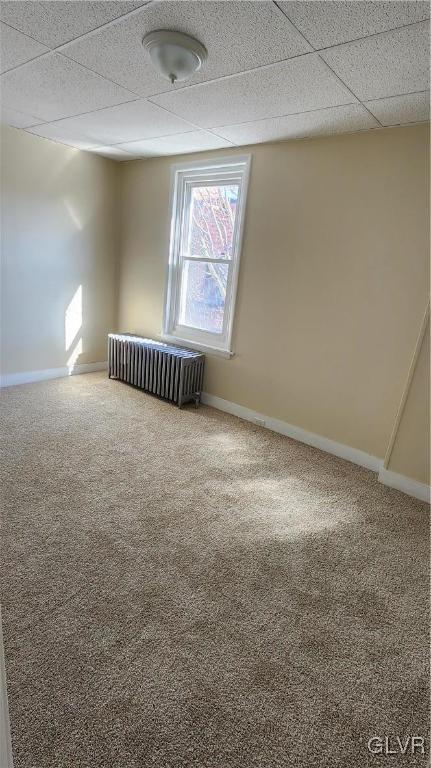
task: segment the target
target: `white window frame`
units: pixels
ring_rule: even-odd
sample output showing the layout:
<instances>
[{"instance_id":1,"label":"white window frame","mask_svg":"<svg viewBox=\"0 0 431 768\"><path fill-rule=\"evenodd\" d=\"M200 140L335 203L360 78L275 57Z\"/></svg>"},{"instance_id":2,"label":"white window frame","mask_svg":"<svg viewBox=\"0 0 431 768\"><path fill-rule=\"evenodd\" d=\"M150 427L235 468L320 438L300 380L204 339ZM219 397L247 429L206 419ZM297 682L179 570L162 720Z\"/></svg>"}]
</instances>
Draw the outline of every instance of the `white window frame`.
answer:
<instances>
[{"instance_id":1,"label":"white window frame","mask_svg":"<svg viewBox=\"0 0 431 768\"><path fill-rule=\"evenodd\" d=\"M242 242L251 155L237 155L232 157L178 164L172 167L171 178L171 219L169 261L167 273L163 330L163 339L184 344L203 351L213 352L229 358L232 354L231 345ZM218 334L189 326L182 325L178 322L182 273L184 262L193 258L182 253L182 241L189 217L189 207L192 187L197 185L214 184L230 184L237 183L239 188L233 237L232 259L207 259L219 263L230 263L227 285L222 333ZM205 261L205 257L199 258L195 257L195 261Z\"/></svg>"}]
</instances>

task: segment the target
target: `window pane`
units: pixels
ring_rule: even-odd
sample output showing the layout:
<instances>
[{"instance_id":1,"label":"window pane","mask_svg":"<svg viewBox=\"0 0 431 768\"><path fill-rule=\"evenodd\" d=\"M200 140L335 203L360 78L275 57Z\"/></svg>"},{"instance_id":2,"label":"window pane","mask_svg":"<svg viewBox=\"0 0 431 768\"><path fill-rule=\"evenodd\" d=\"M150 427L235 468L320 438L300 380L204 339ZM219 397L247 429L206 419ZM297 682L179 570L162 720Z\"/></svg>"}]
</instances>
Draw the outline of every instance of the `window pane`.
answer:
<instances>
[{"instance_id":1,"label":"window pane","mask_svg":"<svg viewBox=\"0 0 431 768\"><path fill-rule=\"evenodd\" d=\"M230 265L221 263L212 263L196 261L185 261L183 268L181 291L179 324L190 326L214 333L221 334L223 330L223 321L228 275Z\"/></svg>"},{"instance_id":2,"label":"window pane","mask_svg":"<svg viewBox=\"0 0 431 768\"><path fill-rule=\"evenodd\" d=\"M188 255L193 257L218 258L231 259L234 227L238 197L238 184L226 185L196 186L192 188L190 206L190 217Z\"/></svg>"}]
</instances>

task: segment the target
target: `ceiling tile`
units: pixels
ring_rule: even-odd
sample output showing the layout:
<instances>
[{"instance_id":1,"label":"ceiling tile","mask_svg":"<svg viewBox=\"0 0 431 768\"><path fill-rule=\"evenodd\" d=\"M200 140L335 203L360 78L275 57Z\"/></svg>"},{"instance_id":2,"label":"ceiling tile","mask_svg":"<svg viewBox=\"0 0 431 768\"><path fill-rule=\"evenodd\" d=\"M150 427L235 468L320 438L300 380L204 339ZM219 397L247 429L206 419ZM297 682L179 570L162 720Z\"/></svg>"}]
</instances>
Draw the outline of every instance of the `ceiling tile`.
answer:
<instances>
[{"instance_id":1,"label":"ceiling tile","mask_svg":"<svg viewBox=\"0 0 431 768\"><path fill-rule=\"evenodd\" d=\"M316 53L301 57L250 72L217 81L154 97L153 101L201 127L213 127L295 113L353 102L354 98L325 65Z\"/></svg>"},{"instance_id":2,"label":"ceiling tile","mask_svg":"<svg viewBox=\"0 0 431 768\"><path fill-rule=\"evenodd\" d=\"M278 3L281 8L315 48L322 48L346 42L389 30L429 18L430 14L429 2L392 0L388 2L370 2L366 0L337 1L325 2L318 1L298 2L289 0Z\"/></svg>"},{"instance_id":3,"label":"ceiling tile","mask_svg":"<svg viewBox=\"0 0 431 768\"><path fill-rule=\"evenodd\" d=\"M272 2L246 1L215 2L177 1L164 0L149 5L129 19L122 20L82 40L70 44L63 50L64 54L141 95L152 95L171 90L170 84L157 73L142 45L142 38L147 32L160 28L168 28L187 33L199 39L207 48L209 56L201 71L186 83L200 82L285 59L310 51L311 48L294 27ZM180 82L175 88L182 87Z\"/></svg>"},{"instance_id":4,"label":"ceiling tile","mask_svg":"<svg viewBox=\"0 0 431 768\"><path fill-rule=\"evenodd\" d=\"M128 153L121 149L117 147L109 146L99 146L94 148L90 148L86 150L92 153L115 160L122 161L133 160L134 158Z\"/></svg>"},{"instance_id":5,"label":"ceiling tile","mask_svg":"<svg viewBox=\"0 0 431 768\"><path fill-rule=\"evenodd\" d=\"M1 106L0 117L1 123L17 128L24 128L35 125L41 122L40 118L10 109Z\"/></svg>"},{"instance_id":6,"label":"ceiling tile","mask_svg":"<svg viewBox=\"0 0 431 768\"><path fill-rule=\"evenodd\" d=\"M153 104L142 100L138 100L105 109L39 126L33 132L39 135L61 141L65 139L72 139L95 142L99 145L115 144L168 135L193 130L193 126Z\"/></svg>"},{"instance_id":7,"label":"ceiling tile","mask_svg":"<svg viewBox=\"0 0 431 768\"><path fill-rule=\"evenodd\" d=\"M4 72L25 62L35 58L49 50L46 46L42 45L31 38L19 32L3 23L0 23L0 71Z\"/></svg>"},{"instance_id":8,"label":"ceiling tile","mask_svg":"<svg viewBox=\"0 0 431 768\"><path fill-rule=\"evenodd\" d=\"M425 91L420 93L414 93L382 99L370 101L366 103L367 108L375 115L382 125L388 126L408 123L413 122L428 121L430 118L430 100L429 91Z\"/></svg>"},{"instance_id":9,"label":"ceiling tile","mask_svg":"<svg viewBox=\"0 0 431 768\"><path fill-rule=\"evenodd\" d=\"M361 100L380 98L416 91L427 90L429 86L429 22L422 23L372 37L323 51L320 55Z\"/></svg>"},{"instance_id":10,"label":"ceiling tile","mask_svg":"<svg viewBox=\"0 0 431 768\"><path fill-rule=\"evenodd\" d=\"M92 0L59 0L42 2L35 0L24 1L10 0L3 0L0 4L0 19L51 48L56 47L92 30L141 6L144 2L123 1L107 2L92 2Z\"/></svg>"},{"instance_id":11,"label":"ceiling tile","mask_svg":"<svg viewBox=\"0 0 431 768\"><path fill-rule=\"evenodd\" d=\"M237 144L250 144L299 138L308 136L325 135L379 127L378 123L361 104L352 104L283 117L278 117L237 125L218 127L216 133Z\"/></svg>"},{"instance_id":12,"label":"ceiling tile","mask_svg":"<svg viewBox=\"0 0 431 768\"><path fill-rule=\"evenodd\" d=\"M50 121L128 101L135 98L134 95L58 54L52 53L5 74L0 79L2 103L7 107L21 112L40 115L42 121Z\"/></svg>"},{"instance_id":13,"label":"ceiling tile","mask_svg":"<svg viewBox=\"0 0 431 768\"><path fill-rule=\"evenodd\" d=\"M187 153L223 148L231 146L230 142L218 137L204 131L194 131L178 135L168 136L161 138L121 144L119 148L122 148L136 157L146 157Z\"/></svg>"}]
</instances>

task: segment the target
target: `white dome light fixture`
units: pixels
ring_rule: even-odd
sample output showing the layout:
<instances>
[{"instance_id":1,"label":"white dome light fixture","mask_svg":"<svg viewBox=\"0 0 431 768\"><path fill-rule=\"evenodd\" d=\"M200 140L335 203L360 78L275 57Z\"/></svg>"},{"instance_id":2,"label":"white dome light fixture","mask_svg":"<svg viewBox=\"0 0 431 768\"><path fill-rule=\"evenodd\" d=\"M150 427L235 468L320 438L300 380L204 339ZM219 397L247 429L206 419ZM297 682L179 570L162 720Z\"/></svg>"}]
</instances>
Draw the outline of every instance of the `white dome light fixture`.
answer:
<instances>
[{"instance_id":1,"label":"white dome light fixture","mask_svg":"<svg viewBox=\"0 0 431 768\"><path fill-rule=\"evenodd\" d=\"M155 67L165 79L169 79L172 84L186 80L201 68L207 57L207 50L198 40L184 33L166 30L157 30L146 34L141 43L148 52Z\"/></svg>"}]
</instances>

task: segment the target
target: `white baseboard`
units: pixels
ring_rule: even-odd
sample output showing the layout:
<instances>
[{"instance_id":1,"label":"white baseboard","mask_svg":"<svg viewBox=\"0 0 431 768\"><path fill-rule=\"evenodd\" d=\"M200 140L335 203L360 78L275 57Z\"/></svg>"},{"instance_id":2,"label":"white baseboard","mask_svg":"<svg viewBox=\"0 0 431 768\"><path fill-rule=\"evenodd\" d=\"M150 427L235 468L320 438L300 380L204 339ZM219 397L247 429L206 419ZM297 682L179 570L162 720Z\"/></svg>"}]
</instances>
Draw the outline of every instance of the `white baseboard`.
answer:
<instances>
[{"instance_id":1,"label":"white baseboard","mask_svg":"<svg viewBox=\"0 0 431 768\"><path fill-rule=\"evenodd\" d=\"M380 482L387 486L401 491L424 502L430 503L431 499L431 491L430 486L402 475L381 467L380 469L378 478Z\"/></svg>"},{"instance_id":2,"label":"white baseboard","mask_svg":"<svg viewBox=\"0 0 431 768\"><path fill-rule=\"evenodd\" d=\"M1 375L0 380L0 387L6 387L52 379L66 377L74 375L99 371L107 369L107 361L102 362L88 363L75 365L71 367L66 366L57 368L6 374Z\"/></svg>"},{"instance_id":3,"label":"white baseboard","mask_svg":"<svg viewBox=\"0 0 431 768\"><path fill-rule=\"evenodd\" d=\"M267 428L273 431L294 439L371 470L378 472L383 460L359 450L305 430L301 428L275 418L259 413L240 405L207 393L202 393L202 402L243 419Z\"/></svg>"}]
</instances>

